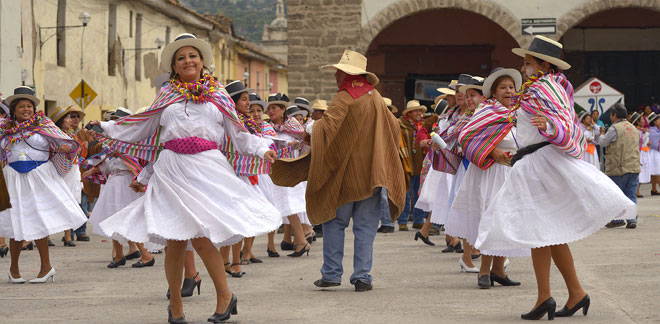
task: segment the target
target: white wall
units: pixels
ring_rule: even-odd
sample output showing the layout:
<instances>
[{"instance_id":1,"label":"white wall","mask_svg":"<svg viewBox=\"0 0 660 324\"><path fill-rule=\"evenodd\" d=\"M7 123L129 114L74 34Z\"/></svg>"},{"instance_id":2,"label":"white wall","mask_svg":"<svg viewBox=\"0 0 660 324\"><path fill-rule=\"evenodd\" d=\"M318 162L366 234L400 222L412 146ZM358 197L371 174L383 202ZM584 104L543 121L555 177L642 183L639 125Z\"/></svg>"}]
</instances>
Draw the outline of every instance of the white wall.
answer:
<instances>
[{"instance_id":1,"label":"white wall","mask_svg":"<svg viewBox=\"0 0 660 324\"><path fill-rule=\"evenodd\" d=\"M21 0L0 0L0 92L2 92L4 98L13 94L13 89L21 85L21 14Z\"/></svg>"}]
</instances>

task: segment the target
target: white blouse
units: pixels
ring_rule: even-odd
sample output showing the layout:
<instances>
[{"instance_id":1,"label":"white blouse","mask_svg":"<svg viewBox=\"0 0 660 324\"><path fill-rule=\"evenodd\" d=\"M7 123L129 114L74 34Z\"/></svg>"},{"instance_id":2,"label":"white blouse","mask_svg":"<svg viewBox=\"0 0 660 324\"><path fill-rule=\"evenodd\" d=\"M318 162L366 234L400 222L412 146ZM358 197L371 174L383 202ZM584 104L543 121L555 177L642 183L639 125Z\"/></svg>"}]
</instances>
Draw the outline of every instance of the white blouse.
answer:
<instances>
[{"instance_id":1,"label":"white blouse","mask_svg":"<svg viewBox=\"0 0 660 324\"><path fill-rule=\"evenodd\" d=\"M234 143L235 150L240 154L259 157L263 157L269 149L268 145L270 141L260 138L249 133L240 131L232 121L226 121L222 113L211 103L196 104L191 101L180 101L169 106L152 118L144 122L119 126L114 121L102 122L101 126L105 134L112 138L130 142L138 142L146 139L153 135L159 126L162 126L160 138L161 144L170 140L195 136L218 143L224 143L226 133Z\"/></svg>"},{"instance_id":2,"label":"white blouse","mask_svg":"<svg viewBox=\"0 0 660 324\"><path fill-rule=\"evenodd\" d=\"M11 146L9 150L8 162L10 163L22 160L27 161L47 161L49 158L49 143L47 138L37 133L36 133L31 136L30 137ZM8 144L6 138L2 140L1 146L4 147Z\"/></svg>"}]
</instances>

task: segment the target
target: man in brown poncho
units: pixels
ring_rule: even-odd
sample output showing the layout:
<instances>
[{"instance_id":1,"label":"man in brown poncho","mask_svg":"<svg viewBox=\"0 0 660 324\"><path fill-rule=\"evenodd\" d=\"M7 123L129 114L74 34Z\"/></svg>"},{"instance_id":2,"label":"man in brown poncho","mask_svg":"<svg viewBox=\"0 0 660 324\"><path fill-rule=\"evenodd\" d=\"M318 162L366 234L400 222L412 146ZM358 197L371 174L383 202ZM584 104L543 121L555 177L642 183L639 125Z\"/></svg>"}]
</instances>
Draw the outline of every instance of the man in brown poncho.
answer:
<instances>
[{"instance_id":1,"label":"man in brown poncho","mask_svg":"<svg viewBox=\"0 0 660 324\"><path fill-rule=\"evenodd\" d=\"M314 283L319 287L340 286L343 270L342 265L345 229L353 217L354 248L353 273L350 279L356 291L372 290L370 270L372 266L373 244L378 227L380 214L388 208L392 221L400 215L405 200L405 184L402 167L398 154L399 128L398 122L388 109L378 91L373 88L379 81L374 74L366 71L367 59L358 53L346 49L339 63L322 67L335 69L338 91L322 118L314 123L311 136L311 163L309 169L306 197L308 216L313 224L323 223L323 242L324 262L321 269L322 277Z\"/></svg>"}]
</instances>

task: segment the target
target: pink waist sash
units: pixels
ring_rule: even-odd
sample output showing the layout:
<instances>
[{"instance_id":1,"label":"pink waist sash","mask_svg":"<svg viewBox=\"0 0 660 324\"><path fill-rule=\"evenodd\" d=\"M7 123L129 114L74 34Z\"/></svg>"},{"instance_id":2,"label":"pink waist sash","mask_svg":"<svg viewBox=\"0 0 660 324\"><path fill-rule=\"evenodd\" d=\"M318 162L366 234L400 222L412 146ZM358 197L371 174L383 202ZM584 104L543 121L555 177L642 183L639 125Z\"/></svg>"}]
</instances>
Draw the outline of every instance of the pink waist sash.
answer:
<instances>
[{"instance_id":1,"label":"pink waist sash","mask_svg":"<svg viewBox=\"0 0 660 324\"><path fill-rule=\"evenodd\" d=\"M196 154L205 151L216 149L218 149L218 143L197 137L188 137L186 138L182 138L170 140L164 143L164 148L175 152L181 154Z\"/></svg>"}]
</instances>

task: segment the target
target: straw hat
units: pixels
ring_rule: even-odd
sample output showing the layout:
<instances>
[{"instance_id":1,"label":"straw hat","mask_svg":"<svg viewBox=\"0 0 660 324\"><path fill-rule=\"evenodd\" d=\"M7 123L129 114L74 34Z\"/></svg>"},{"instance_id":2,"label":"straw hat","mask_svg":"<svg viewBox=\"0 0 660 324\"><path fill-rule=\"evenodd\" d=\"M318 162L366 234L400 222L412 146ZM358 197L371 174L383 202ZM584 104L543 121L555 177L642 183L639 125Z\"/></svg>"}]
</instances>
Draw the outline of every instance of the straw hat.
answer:
<instances>
[{"instance_id":1,"label":"straw hat","mask_svg":"<svg viewBox=\"0 0 660 324\"><path fill-rule=\"evenodd\" d=\"M483 83L483 94L485 98L489 98L492 96L491 91L492 86L495 81L500 77L505 75L511 77L514 82L515 91L518 92L522 84L522 77L519 71L514 69L506 68L508 69L498 67L498 68L494 69L491 73L486 79Z\"/></svg>"},{"instance_id":2,"label":"straw hat","mask_svg":"<svg viewBox=\"0 0 660 324\"><path fill-rule=\"evenodd\" d=\"M325 111L328 109L327 101L325 100L319 99L315 99L311 107L312 110Z\"/></svg>"},{"instance_id":3,"label":"straw hat","mask_svg":"<svg viewBox=\"0 0 660 324\"><path fill-rule=\"evenodd\" d=\"M562 44L546 37L537 35L535 36L527 50L520 48L516 48L512 49L512 52L517 55L523 57L528 54L547 62L553 64L562 70L567 70L571 68L571 65L561 59L561 55L563 47Z\"/></svg>"},{"instance_id":4,"label":"straw hat","mask_svg":"<svg viewBox=\"0 0 660 324\"><path fill-rule=\"evenodd\" d=\"M455 95L456 93L455 88L458 81L459 80L451 80L451 81L447 88L437 88L437 91L447 95Z\"/></svg>"},{"instance_id":5,"label":"straw hat","mask_svg":"<svg viewBox=\"0 0 660 324\"><path fill-rule=\"evenodd\" d=\"M392 113L396 113L399 111L397 107L392 104L392 100L390 98L384 97L383 98L383 99L386 104L388 108Z\"/></svg>"},{"instance_id":6,"label":"straw hat","mask_svg":"<svg viewBox=\"0 0 660 324\"><path fill-rule=\"evenodd\" d=\"M475 89L483 92L483 90L484 78L477 76L472 76L470 80L466 83L463 85L459 85L458 87L458 91L464 94L466 94L467 89Z\"/></svg>"},{"instance_id":7,"label":"straw hat","mask_svg":"<svg viewBox=\"0 0 660 324\"><path fill-rule=\"evenodd\" d=\"M642 116L642 115L637 112L635 112L631 115L630 119L630 123L634 125L635 124L637 123ZM580 117L580 121L581 121L583 117ZM585 112L586 114L586 111Z\"/></svg>"},{"instance_id":8,"label":"straw hat","mask_svg":"<svg viewBox=\"0 0 660 324\"><path fill-rule=\"evenodd\" d=\"M579 121L582 122L585 117L590 116L592 116L586 111L582 111L578 116Z\"/></svg>"},{"instance_id":9,"label":"straw hat","mask_svg":"<svg viewBox=\"0 0 660 324\"><path fill-rule=\"evenodd\" d=\"M233 81L225 86L225 89L228 93L231 98L235 95L245 92L249 94L249 93L253 93L256 89L251 89L246 88L242 81L238 80L234 81Z\"/></svg>"},{"instance_id":10,"label":"straw hat","mask_svg":"<svg viewBox=\"0 0 660 324\"><path fill-rule=\"evenodd\" d=\"M81 115L81 119L85 117L86 114L85 113L80 107L71 105L73 106L69 106L70 112L76 112L80 114Z\"/></svg>"},{"instance_id":11,"label":"straw hat","mask_svg":"<svg viewBox=\"0 0 660 324\"><path fill-rule=\"evenodd\" d=\"M48 118L52 120L54 124L55 123L56 123L61 119L68 113L70 112L72 106L70 106L65 108L60 106L58 106L49 114Z\"/></svg>"},{"instance_id":12,"label":"straw hat","mask_svg":"<svg viewBox=\"0 0 660 324\"><path fill-rule=\"evenodd\" d=\"M372 86L376 86L379 82L378 77L374 74L370 72L366 71L367 65L367 58L364 56L354 51L349 50L345 50L341 57L339 63L335 64L321 66L321 70L322 69L332 68L340 70L350 75L359 75L366 74L366 79Z\"/></svg>"},{"instance_id":13,"label":"straw hat","mask_svg":"<svg viewBox=\"0 0 660 324\"><path fill-rule=\"evenodd\" d=\"M420 104L418 100L411 100L407 102L406 109L401 113L404 115L416 110L422 110L422 112L426 112L427 108L426 106Z\"/></svg>"},{"instance_id":14,"label":"straw hat","mask_svg":"<svg viewBox=\"0 0 660 324\"><path fill-rule=\"evenodd\" d=\"M144 112L149 108L151 107L149 106L145 106L141 108L136 111L135 114L139 114Z\"/></svg>"},{"instance_id":15,"label":"straw hat","mask_svg":"<svg viewBox=\"0 0 660 324\"><path fill-rule=\"evenodd\" d=\"M211 46L205 41L198 39L195 35L188 33L178 35L170 44L165 47L161 53L161 68L170 73L172 71L171 66L172 58L179 49L183 47L190 46L196 48L200 53L203 59L207 62L213 62L213 52Z\"/></svg>"},{"instance_id":16,"label":"straw hat","mask_svg":"<svg viewBox=\"0 0 660 324\"><path fill-rule=\"evenodd\" d=\"M131 115L133 114L133 112L126 108L122 107L118 107L116 110L110 113L110 117L119 118Z\"/></svg>"},{"instance_id":17,"label":"straw hat","mask_svg":"<svg viewBox=\"0 0 660 324\"><path fill-rule=\"evenodd\" d=\"M34 91L31 87L25 86L20 86L14 89L14 95L10 96L5 99L8 108L14 100L21 99L27 99L32 101L35 107L35 108L39 105L40 101L35 95Z\"/></svg>"}]
</instances>

